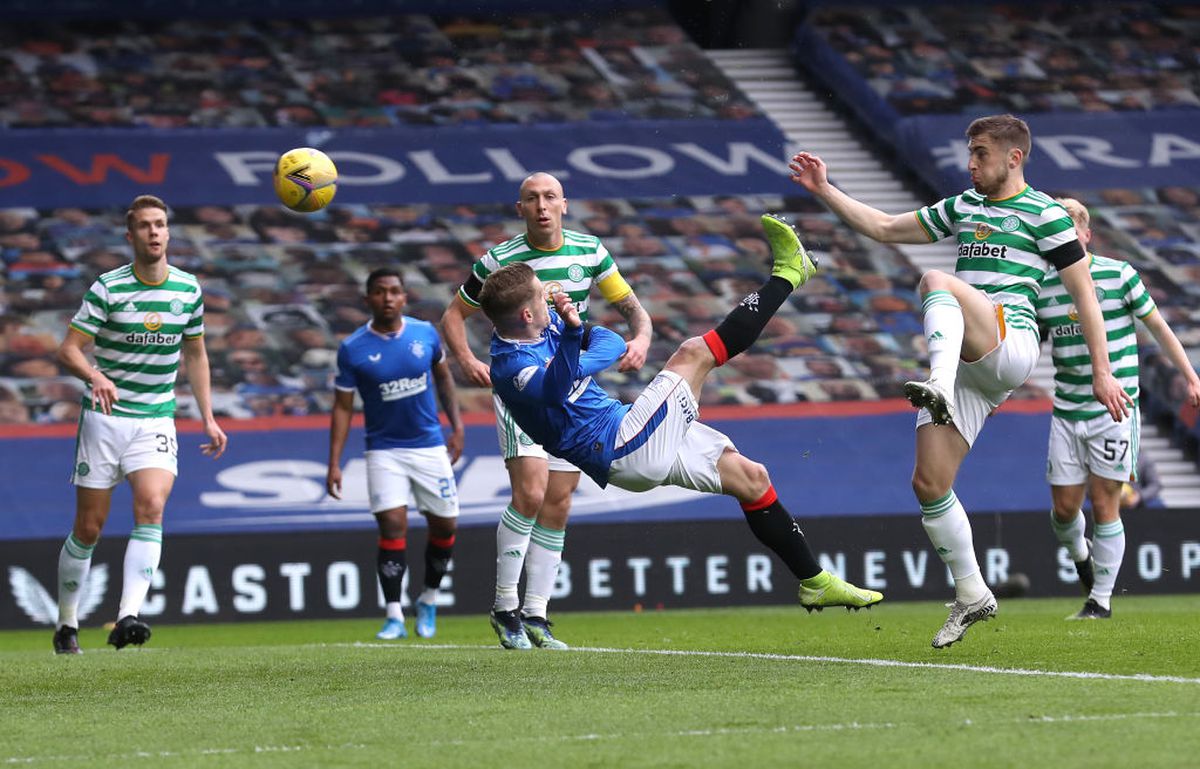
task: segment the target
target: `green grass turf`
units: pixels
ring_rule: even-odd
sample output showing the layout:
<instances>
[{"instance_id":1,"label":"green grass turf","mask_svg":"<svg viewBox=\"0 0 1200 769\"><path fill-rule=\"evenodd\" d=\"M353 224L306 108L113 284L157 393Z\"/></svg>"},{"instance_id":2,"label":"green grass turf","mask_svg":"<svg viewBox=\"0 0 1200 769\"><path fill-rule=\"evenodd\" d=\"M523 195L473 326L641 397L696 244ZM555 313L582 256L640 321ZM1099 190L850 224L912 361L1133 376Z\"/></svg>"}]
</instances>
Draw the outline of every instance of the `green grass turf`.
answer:
<instances>
[{"instance_id":1,"label":"green grass turf","mask_svg":"<svg viewBox=\"0 0 1200 769\"><path fill-rule=\"evenodd\" d=\"M375 643L376 620L155 627L150 645L118 652L104 647L104 630L82 631L83 657L56 657L50 653L50 630L0 632L0 766L293 767L668 766L977 767L1195 767L1200 756L1200 595L1119 599L1111 622L1064 622L1081 600L1002 600L1000 617L972 629L962 643L938 652L928 642L947 612L939 603L886 604L870 612L805 614L799 607L558 615L556 629L562 639L592 650L512 652L499 649L483 615L441 618L438 639ZM1047 670L1159 677L1142 679L1054 677ZM934 667L867 665L867 659L938 665ZM1041 671L1031 675L973 669L981 667ZM723 654L652 654L649 650L706 651Z\"/></svg>"}]
</instances>

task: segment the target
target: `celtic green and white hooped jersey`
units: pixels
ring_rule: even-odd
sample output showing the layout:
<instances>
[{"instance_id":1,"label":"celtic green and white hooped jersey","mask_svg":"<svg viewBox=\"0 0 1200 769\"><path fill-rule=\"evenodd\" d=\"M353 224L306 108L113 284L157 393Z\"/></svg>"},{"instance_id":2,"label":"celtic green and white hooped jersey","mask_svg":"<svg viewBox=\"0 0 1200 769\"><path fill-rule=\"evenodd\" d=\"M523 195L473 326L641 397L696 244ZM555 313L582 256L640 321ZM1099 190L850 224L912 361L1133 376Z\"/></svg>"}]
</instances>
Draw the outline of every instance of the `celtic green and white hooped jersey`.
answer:
<instances>
[{"instance_id":1,"label":"celtic green and white hooped jersey","mask_svg":"<svg viewBox=\"0 0 1200 769\"><path fill-rule=\"evenodd\" d=\"M1056 270L1052 269L1044 281L1036 303L1038 322L1045 327L1052 342L1052 358L1055 368L1054 415L1073 420L1087 420L1107 413L1107 409L1095 400L1093 392L1093 370L1075 306ZM1157 307L1134 268L1126 262L1091 254L1090 269L1105 325L1110 363L1115 378L1136 403L1139 394L1138 351L1134 318L1147 318Z\"/></svg>"},{"instance_id":2,"label":"celtic green and white hooped jersey","mask_svg":"<svg viewBox=\"0 0 1200 769\"><path fill-rule=\"evenodd\" d=\"M630 292L612 257L597 237L571 230L563 230L563 243L558 249L551 251L540 250L529 244L524 233L490 249L474 264L473 273L480 287L491 273L510 263L525 262L532 268L547 290L547 296L558 290L567 292L579 311L581 320L588 320L590 288L594 282L599 286L605 299L611 302L619 301ZM459 297L471 307L479 307L478 297L470 295L465 285L459 289Z\"/></svg>"},{"instance_id":3,"label":"celtic green and white hooped jersey","mask_svg":"<svg viewBox=\"0 0 1200 769\"><path fill-rule=\"evenodd\" d=\"M90 287L79 310L70 322L70 326L94 338L94 355L98 369L116 385L119 398L112 408L113 415L133 417L173 416L175 412L175 386L183 339L203 336L203 304L199 282L193 275L170 266L168 276L161 284L151 285L140 281L130 264L102 274ZM91 408L90 394L84 394L84 408Z\"/></svg>"},{"instance_id":4,"label":"celtic green and white hooped jersey","mask_svg":"<svg viewBox=\"0 0 1200 769\"><path fill-rule=\"evenodd\" d=\"M1048 254L1072 241L1078 240L1073 223L1063 206L1047 195L1027 186L1020 194L1001 200L991 200L971 189L921 209L916 216L932 242L956 235L958 255L955 275L990 296L993 301L1004 306L1006 323L1012 327L1036 330L1034 303L1041 283L1051 265Z\"/></svg>"}]
</instances>

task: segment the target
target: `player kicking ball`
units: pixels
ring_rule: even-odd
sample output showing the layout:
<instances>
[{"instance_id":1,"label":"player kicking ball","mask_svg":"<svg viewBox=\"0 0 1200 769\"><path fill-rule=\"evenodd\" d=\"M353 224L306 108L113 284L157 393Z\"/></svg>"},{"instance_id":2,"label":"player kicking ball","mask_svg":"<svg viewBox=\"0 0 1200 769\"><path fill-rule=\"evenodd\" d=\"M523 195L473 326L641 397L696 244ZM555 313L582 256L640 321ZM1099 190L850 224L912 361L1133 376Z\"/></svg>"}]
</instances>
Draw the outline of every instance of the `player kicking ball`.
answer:
<instances>
[{"instance_id":1,"label":"player kicking ball","mask_svg":"<svg viewBox=\"0 0 1200 769\"><path fill-rule=\"evenodd\" d=\"M572 463L603 487L610 484L635 492L670 485L737 498L754 535L780 557L800 582L799 601L809 611L829 606L868 607L882 600L882 594L856 587L820 568L801 530L777 496L765 467L740 454L727 436L698 421L700 391L708 372L749 348L787 297L817 271L791 225L768 213L761 220L775 260L771 276L764 285L744 298L714 330L685 341L632 405L611 398L591 377L617 361L626 349L623 338L603 327L582 325L577 308L565 293L553 294L554 313L548 307L543 285L530 267L520 262L499 269L486 279L478 301L495 328L491 345L491 378L495 390L522 429L551 453ZM495 616L491 620L504 648L529 648Z\"/></svg>"}]
</instances>

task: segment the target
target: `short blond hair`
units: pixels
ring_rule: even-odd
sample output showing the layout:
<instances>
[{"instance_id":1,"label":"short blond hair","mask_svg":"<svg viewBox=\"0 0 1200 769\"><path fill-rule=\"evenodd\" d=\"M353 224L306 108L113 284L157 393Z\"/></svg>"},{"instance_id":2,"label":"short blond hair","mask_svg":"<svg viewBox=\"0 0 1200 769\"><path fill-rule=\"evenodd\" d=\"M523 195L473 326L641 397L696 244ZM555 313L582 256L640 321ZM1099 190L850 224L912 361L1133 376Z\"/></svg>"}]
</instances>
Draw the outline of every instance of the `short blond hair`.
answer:
<instances>
[{"instance_id":1,"label":"short blond hair","mask_svg":"<svg viewBox=\"0 0 1200 769\"><path fill-rule=\"evenodd\" d=\"M1068 197L1055 198L1065 209L1077 227L1085 230L1090 228L1090 216L1086 206L1076 199Z\"/></svg>"},{"instance_id":2,"label":"short blond hair","mask_svg":"<svg viewBox=\"0 0 1200 769\"><path fill-rule=\"evenodd\" d=\"M137 211L147 208L157 208L162 210L165 215L169 213L166 203L155 195L144 194L138 196L132 201L126 214L127 230L132 231L134 226L134 216Z\"/></svg>"}]
</instances>

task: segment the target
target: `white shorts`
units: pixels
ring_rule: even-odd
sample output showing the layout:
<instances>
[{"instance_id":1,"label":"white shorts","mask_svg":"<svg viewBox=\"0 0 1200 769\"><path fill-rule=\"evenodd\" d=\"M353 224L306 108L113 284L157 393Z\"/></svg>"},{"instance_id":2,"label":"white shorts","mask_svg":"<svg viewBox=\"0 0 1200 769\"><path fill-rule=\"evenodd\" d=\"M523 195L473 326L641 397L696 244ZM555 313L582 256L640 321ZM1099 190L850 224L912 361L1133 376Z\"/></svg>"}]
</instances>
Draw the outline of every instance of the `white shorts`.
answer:
<instances>
[{"instance_id":1,"label":"white shorts","mask_svg":"<svg viewBox=\"0 0 1200 769\"><path fill-rule=\"evenodd\" d=\"M73 485L86 488L107 489L117 486L129 473L148 468L159 468L178 475L176 426L173 417L142 418L107 415L99 411L84 410L80 418L72 480Z\"/></svg>"},{"instance_id":2,"label":"white shorts","mask_svg":"<svg viewBox=\"0 0 1200 769\"><path fill-rule=\"evenodd\" d=\"M415 500L417 509L442 518L455 518L460 514L455 480L447 449L443 446L422 448L396 448L365 451L370 512L376 513L408 506L410 499Z\"/></svg>"},{"instance_id":3,"label":"white shorts","mask_svg":"<svg viewBox=\"0 0 1200 769\"><path fill-rule=\"evenodd\" d=\"M717 464L725 450L734 448L732 441L722 433L697 421L699 409L688 384L676 372L664 371L659 373L639 396L621 422L616 439L617 457L610 466L608 479L611 484L630 491L644 491L663 485L672 485L709 493L722 493Z\"/></svg>"},{"instance_id":4,"label":"white shorts","mask_svg":"<svg viewBox=\"0 0 1200 769\"><path fill-rule=\"evenodd\" d=\"M519 457L533 457L546 459L550 470L562 472L581 472L578 468L566 460L550 455L542 446L538 444L519 427L499 397L493 394L493 399L500 450L505 461Z\"/></svg>"},{"instance_id":5,"label":"white shorts","mask_svg":"<svg viewBox=\"0 0 1200 769\"><path fill-rule=\"evenodd\" d=\"M1083 421L1075 421L1056 416L1052 418L1048 449L1046 481L1055 486L1081 485L1087 481L1089 474L1120 482L1129 482L1136 471L1140 437L1140 424L1138 410L1134 408L1130 417L1116 423L1108 413Z\"/></svg>"},{"instance_id":6,"label":"white shorts","mask_svg":"<svg viewBox=\"0 0 1200 769\"><path fill-rule=\"evenodd\" d=\"M955 387L955 412L953 423L969 446L973 444L983 427L986 418L1010 396L1013 390L1022 385L1034 371L1040 352L1040 341L1036 332L1026 329L1008 327L998 346L978 361L959 363ZM930 423L932 419L927 409L920 409L917 418L917 427Z\"/></svg>"}]
</instances>

